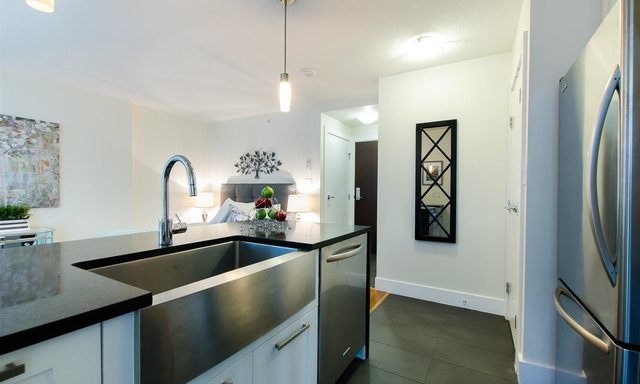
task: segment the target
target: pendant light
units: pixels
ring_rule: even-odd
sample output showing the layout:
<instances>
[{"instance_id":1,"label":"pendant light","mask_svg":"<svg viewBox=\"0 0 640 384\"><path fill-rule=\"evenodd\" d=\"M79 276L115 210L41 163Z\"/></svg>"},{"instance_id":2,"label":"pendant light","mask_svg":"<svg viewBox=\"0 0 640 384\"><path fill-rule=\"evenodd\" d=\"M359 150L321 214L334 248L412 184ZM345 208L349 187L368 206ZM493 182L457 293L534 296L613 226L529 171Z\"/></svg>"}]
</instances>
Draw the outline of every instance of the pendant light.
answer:
<instances>
[{"instance_id":1,"label":"pendant light","mask_svg":"<svg viewBox=\"0 0 640 384\"><path fill-rule=\"evenodd\" d=\"M26 4L35 9L39 11L47 13L51 13L54 12L54 1L56 0L25 0Z\"/></svg>"},{"instance_id":2,"label":"pendant light","mask_svg":"<svg viewBox=\"0 0 640 384\"><path fill-rule=\"evenodd\" d=\"M280 75L279 95L280 103L280 112L289 112L291 104L291 85L289 81L289 75L286 69L286 64L287 32L287 9L288 3L293 3L295 0L281 0L284 4L284 71Z\"/></svg>"}]
</instances>

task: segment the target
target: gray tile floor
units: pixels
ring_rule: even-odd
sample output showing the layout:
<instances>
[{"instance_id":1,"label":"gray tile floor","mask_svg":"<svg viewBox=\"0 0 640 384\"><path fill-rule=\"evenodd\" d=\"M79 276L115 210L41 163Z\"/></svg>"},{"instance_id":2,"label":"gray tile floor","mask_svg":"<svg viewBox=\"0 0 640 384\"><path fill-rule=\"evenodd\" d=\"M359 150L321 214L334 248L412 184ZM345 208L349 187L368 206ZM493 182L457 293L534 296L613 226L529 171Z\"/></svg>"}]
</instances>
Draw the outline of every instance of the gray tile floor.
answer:
<instances>
[{"instance_id":1,"label":"gray tile floor","mask_svg":"<svg viewBox=\"0 0 640 384\"><path fill-rule=\"evenodd\" d=\"M413 384L417 383L430 384L499 384L518 383L513 369L514 357L514 350L508 323L503 317L394 295L390 295L371 316L370 331L370 356L368 361L356 360L339 380L339 384Z\"/></svg>"}]
</instances>

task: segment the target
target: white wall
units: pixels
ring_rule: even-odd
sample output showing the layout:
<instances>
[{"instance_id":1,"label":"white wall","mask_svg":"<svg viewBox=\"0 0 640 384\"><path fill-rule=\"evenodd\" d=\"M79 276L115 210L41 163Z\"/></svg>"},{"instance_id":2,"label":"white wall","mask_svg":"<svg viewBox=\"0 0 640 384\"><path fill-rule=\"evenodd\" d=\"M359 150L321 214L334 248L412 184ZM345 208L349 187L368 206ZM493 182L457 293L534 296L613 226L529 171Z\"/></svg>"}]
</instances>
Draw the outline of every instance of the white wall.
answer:
<instances>
[{"instance_id":1,"label":"white wall","mask_svg":"<svg viewBox=\"0 0 640 384\"><path fill-rule=\"evenodd\" d=\"M113 228L130 227L132 206L131 197L132 178L131 161L131 110L128 102L77 88L29 73L21 73L3 68L0 78L3 97L0 101L0 113L60 123L60 181L61 207L33 209L30 225L49 226L55 229L54 237L56 241L92 237L97 233Z\"/></svg>"},{"instance_id":2,"label":"white wall","mask_svg":"<svg viewBox=\"0 0 640 384\"><path fill-rule=\"evenodd\" d=\"M376 287L383 290L460 306L465 299L468 307L501 314L505 312L504 288L505 280L505 229L506 169L511 53L496 55L439 67L382 78L379 84L379 184L378 207L378 259ZM414 240L415 162L415 131L417 123L447 119L458 119L457 244L449 244Z\"/></svg>"},{"instance_id":3,"label":"white wall","mask_svg":"<svg viewBox=\"0 0 640 384\"><path fill-rule=\"evenodd\" d=\"M551 382L555 363L555 311L553 303L553 295L556 284L557 157L558 107L558 80L567 71L602 19L602 0L565 0L560 2L552 0L525 0L525 6L530 7L530 46L528 112L527 200L526 209L524 285L523 355L520 362L520 383Z\"/></svg>"},{"instance_id":4,"label":"white wall","mask_svg":"<svg viewBox=\"0 0 640 384\"><path fill-rule=\"evenodd\" d=\"M214 188L217 188L231 176L237 175L234 165L240 155L248 151L258 149L276 152L279 159L283 162L281 169L290 172L296 182L299 193L309 194L313 196L314 212L305 215L304 220L319 221L320 203L319 199L321 180L321 113L326 110L332 110L332 106L324 108L319 106L315 108L303 109L295 109L288 113L276 113L214 123L210 126L213 128L210 150L212 155ZM307 164L310 160L310 170L307 172Z\"/></svg>"},{"instance_id":5,"label":"white wall","mask_svg":"<svg viewBox=\"0 0 640 384\"><path fill-rule=\"evenodd\" d=\"M72 240L139 230L155 230L161 212L160 201L161 171L167 159L175 153L185 154L195 166L199 190L209 190L212 178L210 154L210 128L205 124L190 119L135 105L128 101L104 95L33 74L2 68L0 75L0 113L55 122L60 124L60 177L61 207L33 209L29 225L55 228L54 241ZM192 208L194 203L185 190L186 178L183 167L175 166L170 191L170 212L178 212L185 220L200 221L198 209Z\"/></svg>"},{"instance_id":6,"label":"white wall","mask_svg":"<svg viewBox=\"0 0 640 384\"><path fill-rule=\"evenodd\" d=\"M371 124L369 125L363 125L355 127L351 127L351 133L352 137L355 142L370 141L374 141L378 140L378 124Z\"/></svg>"},{"instance_id":7,"label":"white wall","mask_svg":"<svg viewBox=\"0 0 640 384\"><path fill-rule=\"evenodd\" d=\"M211 138L211 130L207 124L172 114L133 104L132 108L133 124L133 195L133 226L156 230L161 211L161 194L160 190L163 166L172 155L179 154L185 155L191 162L195 171L198 191L211 191L212 176L211 163L212 151L210 146ZM172 168L169 190L170 203L169 211L178 213L182 219L191 222L201 222L201 209L194 208L195 199L188 196L187 176L184 167L179 163Z\"/></svg>"}]
</instances>

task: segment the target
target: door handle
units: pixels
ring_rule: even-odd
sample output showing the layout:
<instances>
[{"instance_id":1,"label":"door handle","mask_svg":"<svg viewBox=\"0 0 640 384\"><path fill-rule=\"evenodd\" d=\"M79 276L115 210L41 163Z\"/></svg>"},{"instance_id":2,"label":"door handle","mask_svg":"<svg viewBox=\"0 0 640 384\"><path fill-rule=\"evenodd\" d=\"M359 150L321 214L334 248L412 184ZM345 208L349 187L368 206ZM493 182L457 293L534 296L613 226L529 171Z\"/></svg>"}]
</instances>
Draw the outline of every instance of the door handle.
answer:
<instances>
[{"instance_id":1,"label":"door handle","mask_svg":"<svg viewBox=\"0 0 640 384\"><path fill-rule=\"evenodd\" d=\"M279 351L286 347L286 346L298 337L304 332L308 329L310 328L310 324L303 324L301 329L300 329L284 341L279 343L275 343L275 348Z\"/></svg>"},{"instance_id":2,"label":"door handle","mask_svg":"<svg viewBox=\"0 0 640 384\"><path fill-rule=\"evenodd\" d=\"M326 263L334 262L346 259L352 257L356 255L362 250L363 246L362 243L354 248L350 249L344 249L337 252L326 258Z\"/></svg>"},{"instance_id":3,"label":"door handle","mask_svg":"<svg viewBox=\"0 0 640 384\"><path fill-rule=\"evenodd\" d=\"M578 305L583 310L585 309L573 298L571 294L561 287L557 287L555 294L555 306L558 313L570 327L586 340L607 355L610 349L610 343L604 341L587 330L570 316L565 310L560 303L560 296L563 295Z\"/></svg>"},{"instance_id":4,"label":"door handle","mask_svg":"<svg viewBox=\"0 0 640 384\"><path fill-rule=\"evenodd\" d=\"M335 196L329 194L327 197L327 200L334 199L335 199Z\"/></svg>"},{"instance_id":5,"label":"door handle","mask_svg":"<svg viewBox=\"0 0 640 384\"><path fill-rule=\"evenodd\" d=\"M597 164L600 145L607 110L616 91L619 92L620 86L620 70L617 65L608 82L599 105L591 142L591 147L589 153L587 179L587 194L588 210L592 232L596 242L598 252L610 282L614 286L616 285L617 273L615 265L615 256L611 255L605 240L601 221L597 191ZM620 109L617 114L620 116Z\"/></svg>"}]
</instances>

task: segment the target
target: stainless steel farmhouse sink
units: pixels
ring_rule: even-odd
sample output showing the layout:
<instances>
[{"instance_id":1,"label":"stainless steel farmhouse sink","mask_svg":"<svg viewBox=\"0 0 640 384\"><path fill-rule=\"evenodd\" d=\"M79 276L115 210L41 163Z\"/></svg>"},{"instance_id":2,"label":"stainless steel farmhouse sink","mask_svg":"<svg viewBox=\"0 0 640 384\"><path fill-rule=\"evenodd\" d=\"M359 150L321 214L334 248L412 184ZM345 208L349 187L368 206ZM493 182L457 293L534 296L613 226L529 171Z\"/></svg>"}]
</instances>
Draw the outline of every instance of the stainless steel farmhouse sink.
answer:
<instances>
[{"instance_id":1,"label":"stainless steel farmhouse sink","mask_svg":"<svg viewBox=\"0 0 640 384\"><path fill-rule=\"evenodd\" d=\"M154 304L139 311L140 378L142 383L182 383L191 380L245 347L296 313L315 298L316 286L317 251L305 252L289 248L245 242L234 241L92 269L91 271L124 283L152 291Z\"/></svg>"}]
</instances>

